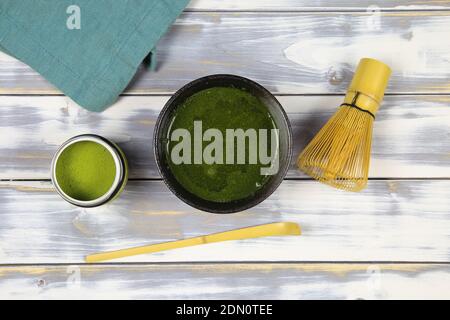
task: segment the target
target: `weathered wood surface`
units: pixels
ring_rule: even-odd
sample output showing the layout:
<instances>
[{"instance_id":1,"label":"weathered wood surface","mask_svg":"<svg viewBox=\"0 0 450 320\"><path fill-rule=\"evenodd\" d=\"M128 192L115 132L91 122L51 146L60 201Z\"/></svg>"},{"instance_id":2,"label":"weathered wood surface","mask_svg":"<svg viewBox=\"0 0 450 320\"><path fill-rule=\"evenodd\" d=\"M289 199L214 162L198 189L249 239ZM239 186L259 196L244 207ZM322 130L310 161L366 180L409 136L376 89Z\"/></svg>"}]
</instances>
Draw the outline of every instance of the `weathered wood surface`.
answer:
<instances>
[{"instance_id":1,"label":"weathered wood surface","mask_svg":"<svg viewBox=\"0 0 450 320\"><path fill-rule=\"evenodd\" d=\"M370 299L427 298L450 299L450 165L450 108L450 47L447 40L450 28L450 1L397 1L211 0L194 0L159 44L159 65L156 73L140 70L126 93L152 95L125 97L103 114L92 114L76 106L27 65L0 53L0 133L0 204L0 298L51 298L304 299ZM329 94L344 94L358 60L363 55L385 60L394 71L386 100L375 123L370 187L360 194L339 191L310 180L288 180L266 201L249 211L231 215L216 215L199 212L179 201L159 180L145 181L140 179L159 179L153 157L151 140L157 115L171 93L195 78L214 73L234 73L254 79L279 96L293 124L296 155L342 102L342 97ZM8 181L12 179L48 180L51 157L63 140L80 133L98 133L118 142L130 159L132 179L118 201L103 207L89 210L74 207L61 200L48 181ZM299 237L269 238L214 244L119 260L120 264L83 265L83 257L91 253L189 237L275 221L292 221L302 224L303 235ZM292 166L288 178L306 178ZM180 264L144 264L155 262L184 262ZM408 262L393 265L385 262Z\"/></svg>"},{"instance_id":2,"label":"weathered wood surface","mask_svg":"<svg viewBox=\"0 0 450 320\"><path fill-rule=\"evenodd\" d=\"M238 228L273 222L286 221L299 222L303 228L303 236L268 238L213 244L118 260L122 262L247 261L389 261L450 262L450 181L408 181L371 181L367 190L359 194L340 191L313 181L285 181L277 191L262 204L245 212L231 215L217 215L200 212L182 203L169 191L161 181L131 181L122 196L110 205L88 210L74 207L64 202L54 191L49 182L0 182L0 263L6 264L29 263L82 263L84 256L93 253L208 234Z\"/></svg>"},{"instance_id":3,"label":"weathered wood surface","mask_svg":"<svg viewBox=\"0 0 450 320\"><path fill-rule=\"evenodd\" d=\"M97 266L34 266L0 267L0 298L5 299L251 299L440 299L450 299L450 265L410 264L193 264L183 265L119 265ZM175 314L176 309L166 311Z\"/></svg>"},{"instance_id":4,"label":"weathered wood surface","mask_svg":"<svg viewBox=\"0 0 450 320\"><path fill-rule=\"evenodd\" d=\"M115 106L100 114L90 113L73 104L65 97L10 97L2 96L0 103L0 179L50 179L50 160L60 144L74 135L85 133L95 133L106 136L119 143L128 157L132 178L159 178L153 154L152 145L153 130L158 114L169 97L123 97ZM388 96L375 121L371 174L372 178L404 177L409 178L450 178L450 107L449 109L450 96ZM342 101L343 96L280 96L279 99L287 111L293 127L295 142L293 163L288 178L306 177L297 170L294 162L297 155L337 108Z\"/></svg>"},{"instance_id":5,"label":"weathered wood surface","mask_svg":"<svg viewBox=\"0 0 450 320\"><path fill-rule=\"evenodd\" d=\"M229 12L205 13L188 12L182 15L158 46L159 67L156 73L140 70L129 88L128 93L172 93L191 80L205 75L217 73L231 73L246 76L259 82L274 93L311 94L345 93L360 57L369 56L383 60L394 69L388 93L450 93L450 70L449 66L450 50L447 39L450 28L450 11L406 11L375 14L362 12L274 13ZM2 54L0 58L0 94L54 94L59 92L38 74L24 64Z\"/></svg>"},{"instance_id":6,"label":"weathered wood surface","mask_svg":"<svg viewBox=\"0 0 450 320\"><path fill-rule=\"evenodd\" d=\"M215 11L219 10L242 11L259 11L263 10L278 11L313 10L321 11L342 10L374 10L378 9L387 10L433 10L448 9L450 6L450 1L446 0L429 0L425 1L405 0L386 1L380 0L360 0L356 1L346 0L325 0L327 1L317 0L312 1L304 0L248 0L244 1L238 0L192 0L188 7L188 10L210 10Z\"/></svg>"}]
</instances>

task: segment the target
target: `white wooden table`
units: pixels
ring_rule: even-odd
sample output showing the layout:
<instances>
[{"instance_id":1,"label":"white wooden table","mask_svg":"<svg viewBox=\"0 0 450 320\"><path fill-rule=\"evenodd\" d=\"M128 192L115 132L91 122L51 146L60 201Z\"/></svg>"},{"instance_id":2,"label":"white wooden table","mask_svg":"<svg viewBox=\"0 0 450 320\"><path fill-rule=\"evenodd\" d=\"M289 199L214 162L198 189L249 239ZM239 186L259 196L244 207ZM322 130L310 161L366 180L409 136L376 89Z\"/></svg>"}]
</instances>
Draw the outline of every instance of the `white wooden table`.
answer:
<instances>
[{"instance_id":1,"label":"white wooden table","mask_svg":"<svg viewBox=\"0 0 450 320\"><path fill-rule=\"evenodd\" d=\"M118 103L101 114L90 113L77 106L25 64L5 55L0 57L0 298L286 298L291 299L450 298L450 1L253 0L194 0L159 44L159 69L153 73L141 71ZM340 105L358 60L364 56L379 58L391 65L394 71L387 96L375 123L372 162L369 187L360 194L338 191L311 180L292 167L287 179L273 196L252 210L232 215L214 215L197 211L184 204L169 192L158 175L152 151L153 128L159 111L172 93L191 80L208 74L221 73L238 74L258 81L278 96L293 125L296 155ZM68 138L81 133L98 133L119 143L129 158L131 179L122 197L110 205L90 210L76 208L66 203L56 194L49 180L50 161L57 147ZM277 221L292 221L302 224L304 233L302 237L271 238L216 244L127 259L104 265L84 265L83 256L94 252L160 242Z\"/></svg>"}]
</instances>

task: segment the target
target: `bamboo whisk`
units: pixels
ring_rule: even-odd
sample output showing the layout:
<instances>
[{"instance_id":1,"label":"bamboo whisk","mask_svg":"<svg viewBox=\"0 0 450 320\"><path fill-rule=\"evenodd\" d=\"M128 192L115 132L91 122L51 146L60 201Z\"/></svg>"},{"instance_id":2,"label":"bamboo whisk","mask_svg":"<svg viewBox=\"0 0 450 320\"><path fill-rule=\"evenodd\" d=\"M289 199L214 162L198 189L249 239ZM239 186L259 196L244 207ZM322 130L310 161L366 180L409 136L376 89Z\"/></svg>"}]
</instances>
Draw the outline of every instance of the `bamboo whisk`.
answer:
<instances>
[{"instance_id":1,"label":"bamboo whisk","mask_svg":"<svg viewBox=\"0 0 450 320\"><path fill-rule=\"evenodd\" d=\"M366 187L368 179L372 136L373 122L384 95L391 72L390 68L382 62L372 59L364 58L360 62L344 101L339 109L319 132L300 155L297 162L299 168L307 174L317 180L337 188L349 191L360 191Z\"/></svg>"}]
</instances>

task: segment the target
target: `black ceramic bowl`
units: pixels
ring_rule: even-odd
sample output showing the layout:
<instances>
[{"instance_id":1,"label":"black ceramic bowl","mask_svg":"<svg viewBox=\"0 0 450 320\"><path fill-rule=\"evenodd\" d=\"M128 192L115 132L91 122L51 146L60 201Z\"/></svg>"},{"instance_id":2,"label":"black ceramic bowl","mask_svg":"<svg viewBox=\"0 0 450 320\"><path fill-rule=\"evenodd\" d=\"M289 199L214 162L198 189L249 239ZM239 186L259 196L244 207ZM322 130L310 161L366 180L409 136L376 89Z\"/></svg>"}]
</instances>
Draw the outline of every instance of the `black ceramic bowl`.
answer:
<instances>
[{"instance_id":1,"label":"black ceramic bowl","mask_svg":"<svg viewBox=\"0 0 450 320\"><path fill-rule=\"evenodd\" d=\"M215 213L232 213L242 211L252 207L263 201L273 193L282 182L289 168L292 152L292 135L290 123L281 105L278 101L270 92L260 85L253 81L239 76L220 74L204 77L196 80L186 85L174 94L171 99L167 102L160 114L155 127L154 140L154 152L159 171L170 190L180 199L191 206L204 211ZM179 183L171 172L166 155L167 145L168 129L176 108L182 104L187 98L198 92L213 87L231 87L245 90L257 97L265 104L272 116L279 130L279 168L278 173L270 177L263 187L250 197L230 202L221 203L205 200L189 192Z\"/></svg>"}]
</instances>

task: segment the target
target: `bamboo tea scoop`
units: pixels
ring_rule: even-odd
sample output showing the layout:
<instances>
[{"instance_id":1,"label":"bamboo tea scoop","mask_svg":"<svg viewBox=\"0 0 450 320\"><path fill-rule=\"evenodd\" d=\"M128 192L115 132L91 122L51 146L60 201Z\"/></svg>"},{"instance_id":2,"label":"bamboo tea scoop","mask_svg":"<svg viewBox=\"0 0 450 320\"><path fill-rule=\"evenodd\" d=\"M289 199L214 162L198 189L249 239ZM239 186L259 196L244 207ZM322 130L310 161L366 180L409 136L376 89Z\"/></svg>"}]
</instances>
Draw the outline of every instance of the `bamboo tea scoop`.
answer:
<instances>
[{"instance_id":1,"label":"bamboo tea scoop","mask_svg":"<svg viewBox=\"0 0 450 320\"><path fill-rule=\"evenodd\" d=\"M239 229L213 234L175 241L156 244L132 248L115 251L94 254L90 255L85 258L86 262L90 263L94 263L131 256L158 252L180 248L200 245L209 243L256 238L262 237L281 236L287 236L300 235L301 231L300 227L297 223L287 222L280 222Z\"/></svg>"}]
</instances>

